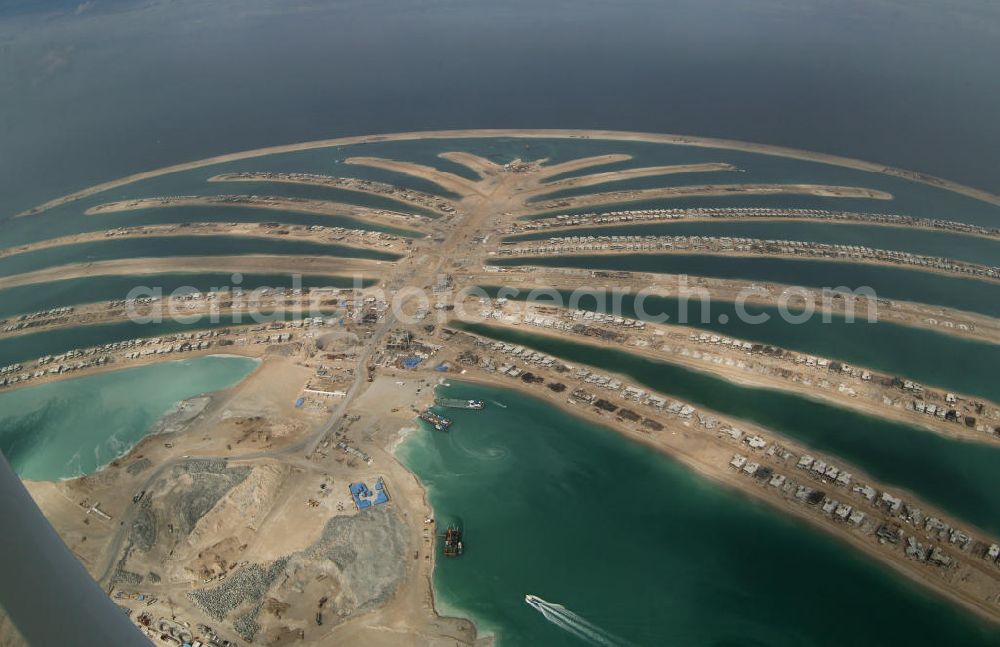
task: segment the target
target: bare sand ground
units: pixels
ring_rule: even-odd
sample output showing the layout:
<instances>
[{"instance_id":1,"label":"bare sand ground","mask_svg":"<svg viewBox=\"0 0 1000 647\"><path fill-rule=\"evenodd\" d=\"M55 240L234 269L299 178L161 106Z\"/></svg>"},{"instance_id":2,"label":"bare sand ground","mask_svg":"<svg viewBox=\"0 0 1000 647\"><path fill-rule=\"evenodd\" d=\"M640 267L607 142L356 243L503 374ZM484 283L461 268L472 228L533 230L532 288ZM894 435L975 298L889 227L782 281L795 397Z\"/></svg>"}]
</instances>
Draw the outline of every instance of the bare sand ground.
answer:
<instances>
[{"instance_id":1,"label":"bare sand ground","mask_svg":"<svg viewBox=\"0 0 1000 647\"><path fill-rule=\"evenodd\" d=\"M536 335L559 339L572 338L574 342L591 346L596 350L604 348L624 351L720 377L737 384L789 392L811 399L826 402L872 416L901 422L953 439L990 444L1000 444L1000 436L990 433L982 433L956 422L950 422L900 407L883 404L873 396L901 397L899 391L833 374L817 375L816 382L826 377L833 382L850 382L855 392L869 391L873 397L863 398L833 389L819 388L818 384L795 382L780 375L781 370L795 369L795 364L755 356L754 361L770 367L775 373L767 374L722 363L710 362L694 356L662 351L652 344L642 346L628 345L624 347L616 342L603 342L591 337L527 325L515 325L507 322L491 320L487 324L503 328L524 330ZM683 332L703 332L696 329L683 329L667 339L671 345L727 356L736 361L746 359L742 353L721 351L718 347L703 348L683 341ZM980 402L989 411L999 411L1000 406L982 398L954 394L963 402ZM629 341L649 340L651 335L636 335ZM652 330L667 332L672 330L664 326L651 326ZM657 339L654 332L651 339ZM915 399L920 396L907 396Z\"/></svg>"},{"instance_id":2,"label":"bare sand ground","mask_svg":"<svg viewBox=\"0 0 1000 647\"><path fill-rule=\"evenodd\" d=\"M269 381L273 372L266 362L243 381L230 389L213 394L212 403L193 423L192 428L201 428L201 432L190 434L185 432L146 436L124 456L115 460L106 468L92 475L78 479L55 482L26 481L29 490L47 517L70 548L96 578L101 579L101 571L113 556L109 553L113 536L119 529L118 519L125 516L135 492L131 487L140 485L149 473L132 474L120 467L137 460L148 459L154 465L163 464L176 457L172 444L182 445L181 438L209 436L206 447L212 443L211 426L202 427L202 421L213 417L244 390L253 390L256 384ZM80 501L85 499L91 503L98 502L101 510L113 517L111 521L102 521L98 515L88 515L80 506ZM225 440L216 436L213 444L225 446ZM83 521L92 517L95 521Z\"/></svg>"},{"instance_id":3,"label":"bare sand ground","mask_svg":"<svg viewBox=\"0 0 1000 647\"><path fill-rule=\"evenodd\" d=\"M326 417L293 404L312 370L302 363L307 355L268 351L263 366L235 388L212 395L211 405L178 432L148 437L109 468L89 477L57 483L29 482L31 492L62 536L95 577L105 581L124 543L120 528L129 526L137 508L130 498L142 488L166 497L154 484L160 472L193 459L228 456L230 467L253 466L252 477L200 517L190 536L161 561L146 563L142 552L133 553L127 567L144 574L146 568L157 571L162 581L147 581L138 586L118 584L116 590L140 590L159 599L149 607L139 606L152 614L220 626L186 598L186 591L206 585L192 577L199 569L218 570L220 562L261 563L306 549L319 539L329 518L365 514L356 512L345 487L349 481L384 478L392 498L389 505L407 530L409 551L400 567L401 578L389 600L370 611L353 614L341 622L330 607L323 627L312 623L316 600L323 594L340 601L338 585L349 586L352 580L313 582L308 573L303 591L280 584L268 594L292 606L277 617L261 612L261 641L284 633L303 630L306 644L381 645L470 645L477 641L470 622L441 616L434 611L431 577L437 544L431 512L419 483L391 455L401 429L412 424L417 404L433 395L428 382L405 375L405 382L379 378L347 412L352 419L344 438L362 447L375 459L371 465L343 458L339 450L303 459L296 448ZM80 502L89 506L96 501L111 521L87 514ZM135 472L124 468L144 461L151 467Z\"/></svg>"},{"instance_id":4,"label":"bare sand ground","mask_svg":"<svg viewBox=\"0 0 1000 647\"><path fill-rule=\"evenodd\" d=\"M468 276L466 286L504 286L519 290L522 296L533 290L587 290L599 293L616 289L622 293L635 294L641 289L651 296L677 297L680 293L679 283L682 275L618 272L601 272L599 277L591 270L554 270L550 268L533 268L528 270L473 273ZM939 306L895 300L878 304L877 319L907 326L932 330L944 334L993 343L1000 343L1000 320L986 316ZM706 289L713 300L733 302L741 292L751 288L759 288L764 291L751 293L744 303L750 305L775 306L780 295L795 286L784 284L707 278L683 274L686 287L691 290ZM868 311L867 304L859 300L855 307L856 321L864 321ZM833 316L843 315L845 306L841 299L833 301L830 311ZM807 289L817 307L822 303L819 290ZM795 311L797 301L793 299L789 304L790 311ZM795 289L791 294L803 294L801 290ZM699 294L693 293L690 298L696 298Z\"/></svg>"},{"instance_id":5,"label":"bare sand ground","mask_svg":"<svg viewBox=\"0 0 1000 647\"><path fill-rule=\"evenodd\" d=\"M401 173L425 179L434 183L446 190L461 196L473 195L480 192L476 182L452 173L441 171L435 168L410 162L373 157L359 157L346 158L345 163L382 169Z\"/></svg>"},{"instance_id":6,"label":"bare sand ground","mask_svg":"<svg viewBox=\"0 0 1000 647\"><path fill-rule=\"evenodd\" d=\"M404 141L429 138L450 139L478 137L567 138L647 142L699 147L736 150L818 162L900 177L958 193L992 204L1000 205L1000 196L986 191L927 174L861 160L792 148L715 138L707 138L682 135L603 130L539 129L469 129L410 132L338 138L263 148L228 154L139 173L93 186L45 203L15 215L22 216L36 214L60 205L141 180L176 172L274 154L383 141ZM569 172L578 167L555 172Z\"/></svg>"},{"instance_id":7,"label":"bare sand ground","mask_svg":"<svg viewBox=\"0 0 1000 647\"><path fill-rule=\"evenodd\" d=\"M528 195L542 195L569 189L580 188L631 179L687 173L698 173L728 171L734 171L738 168L728 163L703 163L699 164L671 165L624 169L597 173L547 182L542 186L524 193Z\"/></svg>"},{"instance_id":8,"label":"bare sand ground","mask_svg":"<svg viewBox=\"0 0 1000 647\"><path fill-rule=\"evenodd\" d=\"M502 171L502 166L480 156L461 151L449 151L447 152L439 153L438 157L465 166L484 178Z\"/></svg>"},{"instance_id":9,"label":"bare sand ground","mask_svg":"<svg viewBox=\"0 0 1000 647\"><path fill-rule=\"evenodd\" d=\"M868 414L902 421L952 438L989 443L1000 442L998 436L906 408L902 403L908 399L920 399L941 407L956 408L961 416L972 415L982 424L997 425L992 417L1000 406L981 398L955 393L956 402L946 406L943 394L930 390L919 395L905 394L871 380L865 381L855 376L830 372L826 369L810 372L789 360L760 355L749 357L744 353L718 346L706 347L689 339L690 335L704 334L703 330L675 324L670 326L649 324L643 333L589 322L589 326L603 327L611 332L628 335L630 347L644 355L723 377L736 383L791 391ZM122 320L122 313L85 309L74 313L73 321L56 326L26 329L22 332ZM125 349L113 364L87 369L87 374L120 368L124 365L135 366L162 360L162 355L126 360ZM260 356L263 347L258 345L227 346L227 352L249 356ZM21 388L45 382L72 378L75 374L45 376L11 388ZM523 324L535 334L557 337L572 334ZM248 327L230 326L229 340L244 336ZM658 346L665 342L676 348L688 349L688 354L661 351ZM610 347L618 344L603 344L590 337L582 337L579 341L601 347ZM567 311L542 306L536 310L545 316ZM708 361L703 353L716 358L724 355L731 363ZM208 313L209 308L203 307L184 312L191 315ZM507 321L489 320L490 325L517 327ZM866 369L880 380L892 378L873 369ZM201 351L191 351L191 355L212 354L218 347ZM467 312L477 311L477 306L472 302L464 304ZM218 308L222 316L233 311L229 308ZM983 408L977 412L971 403L979 403ZM866 370L864 366L853 365L857 371ZM832 388L838 382L844 389Z\"/></svg>"},{"instance_id":10,"label":"bare sand ground","mask_svg":"<svg viewBox=\"0 0 1000 647\"><path fill-rule=\"evenodd\" d=\"M559 198L543 203L544 196L553 190L550 185L541 183L545 177L536 163L514 171L522 185L513 187L506 186L501 177L502 167L480 157L463 152L458 158L480 175L481 179L475 182L428 166L396 160L370 157L348 158L347 162L395 171L433 182L468 199L492 198L495 202L504 189L509 189L504 197L511 205L507 208L515 213L540 214L567 209L608 204L623 204L659 198L679 198L695 196L801 194L845 198L892 199L891 194L867 188L808 184L744 184L680 186L648 189L627 190ZM729 165L708 164L614 171L596 175L571 178L561 181L568 186L593 186L644 174L659 175L676 172L719 170L734 168Z\"/></svg>"},{"instance_id":11,"label":"bare sand ground","mask_svg":"<svg viewBox=\"0 0 1000 647\"><path fill-rule=\"evenodd\" d=\"M610 192L553 199L548 202L542 202L544 196L531 204L538 206L529 210L533 213L541 214L568 209L574 209L607 204L625 204L650 200L710 196L751 195L809 195L842 198L855 198L891 200L893 195L885 192L859 187L805 184L769 185L734 184L730 185L698 185Z\"/></svg>"},{"instance_id":12,"label":"bare sand ground","mask_svg":"<svg viewBox=\"0 0 1000 647\"><path fill-rule=\"evenodd\" d=\"M171 301L161 308L157 306L144 308L137 306L131 313L126 306L111 307L110 302L76 305L71 313L47 320L45 324L0 332L0 339L44 331L123 321L133 316L141 319L159 314L166 318L171 316L171 306L178 317L198 317L190 322L190 332L198 331L198 324L211 321L212 315L217 315L220 321L232 314L241 313L247 326L271 322L263 317L279 309L290 317L295 314L300 318L331 315L337 308L332 294L312 297L301 300L262 300L259 304L262 317L257 322L249 312L247 307L239 305L234 309L231 301L218 302L214 301L183 302ZM240 324L236 322L228 328L237 328ZM344 297L350 299L355 298L348 292Z\"/></svg>"},{"instance_id":13,"label":"bare sand ground","mask_svg":"<svg viewBox=\"0 0 1000 647\"><path fill-rule=\"evenodd\" d=\"M677 255L694 255L708 257L749 258L766 258L790 260L816 260L834 263L891 267L980 281L988 283L1000 283L1000 277L989 276L993 268L985 265L968 262L955 262L952 269L908 263L901 259L893 258L890 250L872 250L878 254L885 254L884 258L829 256L818 250L810 254L808 250L792 253L756 252L745 250L724 251L715 249L666 247L654 250L617 250L613 249L579 250L569 249L546 252L532 251L525 246L538 244L533 241L529 243L521 243L526 247L507 247L508 250L515 251L526 258L533 257L552 257L581 255L588 256L647 257ZM931 262L950 263L947 259L941 257L919 256L918 258ZM498 258L518 258L518 255L498 255ZM806 244L801 241L788 241L792 244Z\"/></svg>"},{"instance_id":14,"label":"bare sand ground","mask_svg":"<svg viewBox=\"0 0 1000 647\"><path fill-rule=\"evenodd\" d=\"M327 175L275 173L256 173L220 174L207 179L210 182L245 182L293 184L331 188L391 199L407 207L427 209L444 213L438 205L451 203L448 198L376 182L364 183L353 179Z\"/></svg>"},{"instance_id":15,"label":"bare sand ground","mask_svg":"<svg viewBox=\"0 0 1000 647\"><path fill-rule=\"evenodd\" d=\"M206 356L228 355L255 358L261 358L266 350L264 345L252 345L222 347L214 346L208 349L188 351L181 354L153 355L132 359L126 359L124 351L115 355L115 362L99 366L94 366L61 374L49 374L11 386L4 386L1 392L8 392L54 382L69 381L103 373L113 372L121 369L145 366L170 361L177 361Z\"/></svg>"},{"instance_id":16,"label":"bare sand ground","mask_svg":"<svg viewBox=\"0 0 1000 647\"><path fill-rule=\"evenodd\" d=\"M320 231L313 230L309 226L278 223L273 226L263 227L259 224L247 223L191 222L180 225L142 225L113 229L114 235L108 235L107 230L80 233L52 238L14 247L0 249L0 258L42 249L95 241L143 238L161 238L168 244L171 238L194 236L221 236L254 239L306 240L402 254L406 253L405 239L389 234L354 229L326 228Z\"/></svg>"},{"instance_id":17,"label":"bare sand ground","mask_svg":"<svg viewBox=\"0 0 1000 647\"><path fill-rule=\"evenodd\" d=\"M585 223L578 225L555 226L542 229L526 229L513 231L502 237L539 233L551 233L556 234L572 232L579 229L606 229L633 226L637 227L674 222L816 222L833 225L861 225L875 227L910 229L918 229L956 236L963 236L993 240L1000 238L1000 233L978 233L950 230L935 226L932 221L919 221L908 224L870 221L859 219L846 219L794 217L719 216L721 217L686 217L674 219L645 220L599 223Z\"/></svg>"},{"instance_id":18,"label":"bare sand ground","mask_svg":"<svg viewBox=\"0 0 1000 647\"><path fill-rule=\"evenodd\" d=\"M633 156L629 154L605 154L570 160L560 163L543 166L539 171L540 178L544 180L556 177L563 174L572 173L588 168L622 162L632 160Z\"/></svg>"},{"instance_id":19,"label":"bare sand ground","mask_svg":"<svg viewBox=\"0 0 1000 647\"><path fill-rule=\"evenodd\" d=\"M704 334L703 330L676 324L670 326L651 324L642 333L588 322L589 327L598 327L629 336L629 343L634 352L722 377L736 383L791 391L868 414L902 421L952 438L989 443L1000 443L1000 437L906 408L899 403L907 399L920 399L945 407L942 394L932 390L919 395L901 394L898 390L842 373L831 373L826 369L810 372L788 360L762 355L749 357L744 353L718 346L705 346L690 340L688 336ZM996 425L991 416L1000 406L983 398L954 393L957 402L946 406L958 408L960 415L973 415L984 424ZM72 321L42 328L22 329L21 333L122 320L122 314L86 307L74 313ZM126 366L138 366L164 360L162 356L150 356L133 359L125 359L126 349L119 353L115 363L87 369L87 374L113 370ZM527 328L535 334L557 337L572 334L524 324L520 326L506 321L490 320L490 325ZM263 345L225 346L227 353L256 357L263 353ZM24 388L46 382L72 379L77 373L44 376L7 389ZM229 326L228 340L243 337L250 326ZM658 346L665 342L676 348L684 348L697 354L661 351ZM579 337L578 341L600 347L615 347L619 345L601 343L591 337ZM218 353L218 345L208 349L186 353L191 356ZM729 364L702 358L703 353L714 358L723 356L730 360ZM191 315L209 313L208 306L184 312ZM567 312L549 307L540 307L539 314L552 316L551 311ZM891 378L873 369L866 369L881 380ZM978 412L968 408L967 403L980 403L983 408ZM466 303L465 308L469 313L476 310L475 303ZM221 317L231 313L231 308L218 308ZM832 384L839 383L850 387L838 390ZM852 365L858 371L866 370L865 366ZM301 312L302 308L290 307L290 311Z\"/></svg>"},{"instance_id":20,"label":"bare sand ground","mask_svg":"<svg viewBox=\"0 0 1000 647\"><path fill-rule=\"evenodd\" d=\"M423 165L382 158L351 158L347 161L388 169L437 183L445 189L459 192L463 199L456 206L459 213L493 210L499 221L525 214L532 215L586 205L620 204L657 197L682 197L690 195L800 193L840 197L862 197L892 199L890 194L865 188L818 185L758 185L750 184L685 186L591 194L540 202L553 189L542 181L547 177L542 161L516 163L502 167L482 157L468 153L440 153L446 159L450 154L454 160L474 170L481 179L473 181ZM735 168L727 164L701 164L628 169L570 178L556 183L568 186L592 186L636 176L694 171L723 170ZM585 158L579 162L585 166L593 159Z\"/></svg>"},{"instance_id":21,"label":"bare sand ground","mask_svg":"<svg viewBox=\"0 0 1000 647\"><path fill-rule=\"evenodd\" d=\"M84 215L95 215L158 208L201 206L289 211L321 215L338 216L359 219L399 229L406 229L416 233L425 233L420 230L421 225L426 225L429 219L423 216L413 214L389 211L330 201L301 199L291 199L278 196L257 197L249 196L164 196L106 203L89 208Z\"/></svg>"},{"instance_id":22,"label":"bare sand ground","mask_svg":"<svg viewBox=\"0 0 1000 647\"><path fill-rule=\"evenodd\" d=\"M141 276L165 273L190 273L205 272L322 275L347 277L360 276L367 278L382 276L392 262L330 257L247 255L243 256L232 256L137 258L65 265L0 278L0 289L74 278L119 275L130 275Z\"/></svg>"},{"instance_id":23,"label":"bare sand ground","mask_svg":"<svg viewBox=\"0 0 1000 647\"><path fill-rule=\"evenodd\" d=\"M252 289L234 300L233 292L221 291L210 297L205 294L194 300L183 294L173 298L168 294L163 295L164 301L144 304L138 303L126 304L115 301L96 302L74 305L71 312L44 317L32 318L28 325L10 330L0 330L0 339L47 330L121 321L133 316L140 319L161 316L168 318L173 315L199 317L189 323L193 332L199 323L208 322L213 314L222 316L239 312L247 323L272 323L266 316L280 312L302 318L316 316L331 316L336 313L345 314L339 300L344 298L351 307L368 296L379 296L383 286L377 282L366 288L352 287L314 290L298 295L289 292L255 296ZM274 288L290 288L292 282L290 277ZM262 317L254 319L255 311Z\"/></svg>"},{"instance_id":24,"label":"bare sand ground","mask_svg":"<svg viewBox=\"0 0 1000 647\"><path fill-rule=\"evenodd\" d=\"M475 629L469 621L443 616L435 608L433 585L433 567L438 556L439 532L424 490L419 482L393 455L407 433L427 433L415 427L415 418L419 411L433 402L434 376L414 374L404 371L393 371L376 379L353 404L352 411L367 412L371 417L362 437L370 439L376 464L390 475L396 491L395 501L405 501L404 517L410 529L412 558L409 563L407 584L397 592L391 604L384 609L349 621L335 629L330 637L340 644L349 644L393 647L402 644L437 646L464 644L486 645L492 642L487 638L476 639Z\"/></svg>"}]
</instances>

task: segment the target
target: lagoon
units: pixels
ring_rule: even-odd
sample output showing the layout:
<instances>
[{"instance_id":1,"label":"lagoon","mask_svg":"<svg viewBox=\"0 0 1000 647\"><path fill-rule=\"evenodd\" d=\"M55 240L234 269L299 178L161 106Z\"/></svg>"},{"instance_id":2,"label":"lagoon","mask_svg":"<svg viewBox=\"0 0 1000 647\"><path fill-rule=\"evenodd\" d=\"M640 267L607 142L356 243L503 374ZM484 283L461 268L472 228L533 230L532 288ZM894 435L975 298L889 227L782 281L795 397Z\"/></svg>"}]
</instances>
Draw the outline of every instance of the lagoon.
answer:
<instances>
[{"instance_id":1,"label":"lagoon","mask_svg":"<svg viewBox=\"0 0 1000 647\"><path fill-rule=\"evenodd\" d=\"M569 255L534 257L500 258L492 262L501 266L522 266L563 267L700 276L727 279L769 282L814 288L834 288L845 286L852 290L870 286L879 297L948 307L989 316L1000 316L1000 283L894 266L823 260L806 260L782 258L687 254L653 254Z\"/></svg>"},{"instance_id":2,"label":"lagoon","mask_svg":"<svg viewBox=\"0 0 1000 647\"><path fill-rule=\"evenodd\" d=\"M134 288L143 288L142 296L149 296L149 290L159 290L165 298L176 291L197 291L205 293L240 287L246 292L265 287L290 289L299 288L341 288L366 287L374 283L373 279L355 279L351 277L304 274L295 279L289 274L269 274L209 272L200 273L173 272L158 274L145 274L137 276L119 275L98 275L40 283L35 283L0 289L0 317L9 317L46 310L51 308L125 299Z\"/></svg>"},{"instance_id":3,"label":"lagoon","mask_svg":"<svg viewBox=\"0 0 1000 647\"><path fill-rule=\"evenodd\" d=\"M438 395L486 401L484 411L448 410L455 422L447 434L420 427L396 453L424 484L439 524L460 523L464 527L466 554L453 560L438 556L434 577L436 602L442 612L471 615L481 630L494 632L501 647L516 645L578 646L586 643L548 620L523 602L527 593L564 606L596 626L619 645L726 645L815 646L913 644L1000 645L997 632L816 530L699 477L669 459L616 434L513 390L454 382Z\"/></svg>"},{"instance_id":4,"label":"lagoon","mask_svg":"<svg viewBox=\"0 0 1000 647\"><path fill-rule=\"evenodd\" d=\"M509 241L543 240L579 236L685 236L740 237L769 240L807 241L830 244L855 245L949 258L988 265L1000 264L1000 240L931 230L858 224L780 220L719 220L693 221L679 220L642 224L631 224L607 227L582 227L559 231L541 231L505 237Z\"/></svg>"},{"instance_id":5,"label":"lagoon","mask_svg":"<svg viewBox=\"0 0 1000 647\"><path fill-rule=\"evenodd\" d=\"M255 369L260 360L231 356L206 356L125 369L25 388L0 394L0 449L18 475L28 480L57 480L93 473L131 448L148 433L155 422L179 402L192 397L228 388L238 383Z\"/></svg>"},{"instance_id":6,"label":"lagoon","mask_svg":"<svg viewBox=\"0 0 1000 647\"><path fill-rule=\"evenodd\" d=\"M740 385L704 372L618 350L517 330L479 324L459 324L459 328L506 342L524 345L573 363L585 363L604 371L622 374L649 388L734 418L747 420L796 440L813 449L843 458L887 484L904 488L991 533L1000 533L1000 502L989 493L1000 470L1000 446L952 439L902 423L863 414L785 391Z\"/></svg>"},{"instance_id":7,"label":"lagoon","mask_svg":"<svg viewBox=\"0 0 1000 647\"><path fill-rule=\"evenodd\" d=\"M797 324L784 321L775 306L747 305L747 312L754 316L766 315L766 322L743 321L732 302L717 300L710 301L709 316L702 320L703 305L701 301L692 299L683 310L677 297L650 296L638 305L635 293L626 293L621 300L621 316L648 320L663 315L669 317L666 323L679 323L744 340L772 345L842 361L943 388L1000 402L1000 382L996 381L994 367L1000 364L1000 345L884 321L866 323L863 310L854 323L836 315L826 324L819 315ZM564 303L576 308L607 313L610 308L597 302L598 296L611 303L611 295L600 288L595 296L581 296L575 304L571 300L571 290L556 291ZM525 300L531 295L523 290L508 298ZM499 287L482 286L488 295L497 295ZM552 301L539 295L536 300L543 305Z\"/></svg>"},{"instance_id":8,"label":"lagoon","mask_svg":"<svg viewBox=\"0 0 1000 647\"><path fill-rule=\"evenodd\" d=\"M327 256L392 261L398 260L399 255L365 248L303 240L243 236L190 235L186 236L150 236L91 241L50 247L0 257L0 276L19 274L70 263L88 263L120 259L207 256L275 255L286 256Z\"/></svg>"}]
</instances>

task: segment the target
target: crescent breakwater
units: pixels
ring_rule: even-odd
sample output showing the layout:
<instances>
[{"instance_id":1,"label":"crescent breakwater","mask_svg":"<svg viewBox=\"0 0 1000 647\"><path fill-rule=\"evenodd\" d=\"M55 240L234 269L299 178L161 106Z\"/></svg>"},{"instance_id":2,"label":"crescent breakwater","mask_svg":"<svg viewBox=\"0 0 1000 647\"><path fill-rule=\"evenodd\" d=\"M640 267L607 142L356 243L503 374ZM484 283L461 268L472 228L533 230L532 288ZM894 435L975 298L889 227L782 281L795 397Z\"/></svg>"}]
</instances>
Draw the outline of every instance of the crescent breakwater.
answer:
<instances>
[{"instance_id":1,"label":"crescent breakwater","mask_svg":"<svg viewBox=\"0 0 1000 647\"><path fill-rule=\"evenodd\" d=\"M390 141L403 141L421 139L453 139L473 137L505 137L538 138L563 137L659 143L671 145L729 149L817 162L894 176L961 194L996 205L1000 205L1000 196L955 182L927 174L845 157L785 147L723 139L666 134L603 130L541 129L479 129L475 130L436 130L337 138L249 150L161 168L135 174L90 187L53 200L19 213L15 217L34 215L55 207L121 186L157 176L241 160L296 151Z\"/></svg>"}]
</instances>

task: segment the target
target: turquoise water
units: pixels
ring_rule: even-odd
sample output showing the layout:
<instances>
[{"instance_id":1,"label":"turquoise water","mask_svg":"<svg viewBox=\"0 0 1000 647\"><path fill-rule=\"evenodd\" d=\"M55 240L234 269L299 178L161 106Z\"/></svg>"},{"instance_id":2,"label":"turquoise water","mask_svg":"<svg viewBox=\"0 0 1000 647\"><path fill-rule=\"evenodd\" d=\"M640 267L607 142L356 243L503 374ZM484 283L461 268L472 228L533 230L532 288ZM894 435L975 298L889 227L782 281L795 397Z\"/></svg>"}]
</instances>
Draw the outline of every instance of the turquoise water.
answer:
<instances>
[{"instance_id":1,"label":"turquoise water","mask_svg":"<svg viewBox=\"0 0 1000 647\"><path fill-rule=\"evenodd\" d=\"M207 356L121 370L31 387L0 394L0 449L16 472L26 480L56 480L92 473L127 451L146 435L154 423L180 401L198 395L231 387L249 375L259 365L259 360L230 356Z\"/></svg>"},{"instance_id":2,"label":"turquoise water","mask_svg":"<svg viewBox=\"0 0 1000 647\"><path fill-rule=\"evenodd\" d=\"M319 287L349 288L356 287L353 278L339 276L301 275L300 284L293 283L292 276L279 274L241 274L238 283L233 274L216 272L198 273L173 272L169 273L132 276L116 275L101 275L30 284L0 290L0 317L8 317L45 310L56 307L93 303L102 301L124 299L132 289L141 286L152 289L159 289L164 297L178 290L209 292L239 286L246 292L262 287L291 289L295 287ZM359 282L361 287L366 287L374 283L370 278Z\"/></svg>"},{"instance_id":3,"label":"turquoise water","mask_svg":"<svg viewBox=\"0 0 1000 647\"><path fill-rule=\"evenodd\" d=\"M532 265L548 267L567 267L675 274L771 282L816 288L846 286L854 290L864 286L873 288L880 298L895 299L948 307L991 316L1000 316L1000 283L896 267L832 261L688 254L631 254L627 255L608 255L501 258L492 262L502 266Z\"/></svg>"},{"instance_id":4,"label":"turquoise water","mask_svg":"<svg viewBox=\"0 0 1000 647\"><path fill-rule=\"evenodd\" d=\"M393 261L399 259L401 255L362 248L303 240L238 236L197 236L154 236L129 239L107 239L52 247L0 257L0 276L22 273L65 264L103 261L129 258L202 256L253 255L328 256Z\"/></svg>"},{"instance_id":5,"label":"turquoise water","mask_svg":"<svg viewBox=\"0 0 1000 647\"><path fill-rule=\"evenodd\" d=\"M528 346L571 362L587 363L600 369L624 375L647 387L735 418L748 420L800 441L808 447L842 457L883 482L906 488L919 496L992 533L1000 533L1000 501L990 493L1000 471L1000 446L958 441L904 424L870 416L783 391L738 385L702 372L629 353L526 332L478 324L462 324L461 328L496 339Z\"/></svg>"},{"instance_id":6,"label":"turquoise water","mask_svg":"<svg viewBox=\"0 0 1000 647\"><path fill-rule=\"evenodd\" d=\"M788 220L688 221L680 220L645 224L631 224L609 227L586 227L556 232L541 231L506 237L507 241L544 240L555 237L590 236L724 236L764 239L807 241L831 244L859 245L948 258L989 265L1000 264L1000 240L928 230L843 223L811 222Z\"/></svg>"},{"instance_id":7,"label":"turquoise water","mask_svg":"<svg viewBox=\"0 0 1000 647\"><path fill-rule=\"evenodd\" d=\"M855 324L834 316L825 324L819 315L797 325L784 321L775 307L747 306L747 312L753 316L766 315L767 320L758 324L742 320L732 302L712 300L708 318L702 319L702 301L693 300L682 311L676 298L650 296L640 303L643 312L637 312L635 294L629 293L622 296L620 314L634 318L650 318L663 314L669 316L667 323L677 322L741 339L763 343L840 360L970 395L975 395L1000 402L1000 382L996 381L994 367L1000 364L1000 345L994 344L886 322L864 323L862 310ZM571 291L558 291L563 303L575 308L608 312L612 296L604 295L605 305L598 304L597 297L604 294L602 290L590 297L581 297L575 304L570 300ZM532 298L540 304L551 303L543 294ZM487 294L496 296L498 287L483 287ZM526 299L530 294L523 291L509 298Z\"/></svg>"},{"instance_id":8,"label":"turquoise water","mask_svg":"<svg viewBox=\"0 0 1000 647\"><path fill-rule=\"evenodd\" d=\"M399 457L423 482L440 525L458 522L464 526L465 555L454 559L439 557L433 580L441 611L472 615L481 630L496 632L501 646L526 645L576 646L602 643L577 639L524 603L526 593L560 604L614 637L616 645L727 645L815 646L920 644L925 645L1000 645L997 632L812 528L703 479L661 455L519 392L454 382L438 392L453 397L482 399L487 403L485 411L448 410L455 423L447 434L420 428L398 450Z\"/></svg>"}]
</instances>

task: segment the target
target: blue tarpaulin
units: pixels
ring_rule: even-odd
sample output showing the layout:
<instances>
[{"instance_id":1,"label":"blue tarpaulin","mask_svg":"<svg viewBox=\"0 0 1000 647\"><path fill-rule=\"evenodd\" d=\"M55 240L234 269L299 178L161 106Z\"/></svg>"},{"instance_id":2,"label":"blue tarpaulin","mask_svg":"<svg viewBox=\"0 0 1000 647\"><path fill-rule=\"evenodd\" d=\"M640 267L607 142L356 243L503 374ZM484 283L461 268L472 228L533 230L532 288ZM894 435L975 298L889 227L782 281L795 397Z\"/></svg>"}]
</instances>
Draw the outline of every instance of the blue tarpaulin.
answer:
<instances>
[{"instance_id":1,"label":"blue tarpaulin","mask_svg":"<svg viewBox=\"0 0 1000 647\"><path fill-rule=\"evenodd\" d=\"M363 510L373 506L382 504L389 501L389 497L386 491L384 483L381 477L375 482L375 493L370 489L366 483L362 482L358 482L350 484L349 488L355 503L358 510Z\"/></svg>"}]
</instances>

